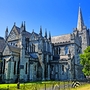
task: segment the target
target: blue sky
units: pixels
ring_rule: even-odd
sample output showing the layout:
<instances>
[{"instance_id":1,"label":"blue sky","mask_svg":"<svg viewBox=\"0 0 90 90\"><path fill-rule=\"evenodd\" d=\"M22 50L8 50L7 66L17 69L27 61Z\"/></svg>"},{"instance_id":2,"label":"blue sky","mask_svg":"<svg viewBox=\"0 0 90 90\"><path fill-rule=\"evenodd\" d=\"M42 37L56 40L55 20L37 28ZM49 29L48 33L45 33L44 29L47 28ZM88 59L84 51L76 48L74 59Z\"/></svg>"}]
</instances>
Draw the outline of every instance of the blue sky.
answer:
<instances>
[{"instance_id":1,"label":"blue sky","mask_svg":"<svg viewBox=\"0 0 90 90\"><path fill-rule=\"evenodd\" d=\"M72 33L74 27L75 28L77 26L77 22L78 12L79 3L82 10L83 17L85 25L89 28L90 28L90 0L0 0L0 36L5 36L5 30L8 25L9 31L11 30L14 23L15 21L17 26L21 26L22 21L25 21L26 23L26 27L27 31L32 32L32 30L33 28L35 32L39 33L39 29L41 25L43 30L43 35L45 31L45 28L47 28L47 32L49 32L50 31L52 36L60 35L63 34Z\"/></svg>"}]
</instances>

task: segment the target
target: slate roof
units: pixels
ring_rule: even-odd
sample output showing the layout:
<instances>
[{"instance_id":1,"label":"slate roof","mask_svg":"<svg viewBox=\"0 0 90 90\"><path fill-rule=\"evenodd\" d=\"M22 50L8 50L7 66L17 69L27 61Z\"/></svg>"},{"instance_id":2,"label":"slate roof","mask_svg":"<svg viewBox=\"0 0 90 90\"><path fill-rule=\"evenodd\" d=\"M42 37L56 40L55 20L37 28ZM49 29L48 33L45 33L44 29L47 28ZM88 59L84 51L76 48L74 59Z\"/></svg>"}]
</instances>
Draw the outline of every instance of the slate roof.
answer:
<instances>
[{"instance_id":1,"label":"slate roof","mask_svg":"<svg viewBox=\"0 0 90 90\"><path fill-rule=\"evenodd\" d=\"M4 38L2 37L0 37L0 52L2 52L6 44Z\"/></svg>"},{"instance_id":2,"label":"slate roof","mask_svg":"<svg viewBox=\"0 0 90 90\"><path fill-rule=\"evenodd\" d=\"M71 39L71 35L69 34L65 34L67 35L63 35L51 37L51 39L52 43L56 43L65 42L69 42Z\"/></svg>"}]
</instances>

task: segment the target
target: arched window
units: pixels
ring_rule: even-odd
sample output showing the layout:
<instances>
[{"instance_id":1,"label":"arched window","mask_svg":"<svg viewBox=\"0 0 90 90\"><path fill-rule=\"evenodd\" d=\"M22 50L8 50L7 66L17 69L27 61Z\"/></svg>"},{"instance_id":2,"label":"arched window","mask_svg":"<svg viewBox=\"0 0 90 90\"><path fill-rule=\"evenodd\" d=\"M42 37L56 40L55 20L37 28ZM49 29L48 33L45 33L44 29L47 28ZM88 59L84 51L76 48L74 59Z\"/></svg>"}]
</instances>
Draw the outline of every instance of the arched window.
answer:
<instances>
[{"instance_id":1,"label":"arched window","mask_svg":"<svg viewBox=\"0 0 90 90\"><path fill-rule=\"evenodd\" d=\"M55 47L54 51L56 56L57 54L58 56L58 47Z\"/></svg>"},{"instance_id":2,"label":"arched window","mask_svg":"<svg viewBox=\"0 0 90 90\"><path fill-rule=\"evenodd\" d=\"M34 53L35 51L35 44L34 46Z\"/></svg>"},{"instance_id":3,"label":"arched window","mask_svg":"<svg viewBox=\"0 0 90 90\"><path fill-rule=\"evenodd\" d=\"M35 52L35 45L33 43L33 52Z\"/></svg>"},{"instance_id":4,"label":"arched window","mask_svg":"<svg viewBox=\"0 0 90 90\"><path fill-rule=\"evenodd\" d=\"M27 49L27 42L26 44L26 51Z\"/></svg>"},{"instance_id":5,"label":"arched window","mask_svg":"<svg viewBox=\"0 0 90 90\"><path fill-rule=\"evenodd\" d=\"M35 72L37 69L36 64L35 66Z\"/></svg>"},{"instance_id":6,"label":"arched window","mask_svg":"<svg viewBox=\"0 0 90 90\"><path fill-rule=\"evenodd\" d=\"M59 53L60 55L60 50L61 50L59 46Z\"/></svg>"},{"instance_id":7,"label":"arched window","mask_svg":"<svg viewBox=\"0 0 90 90\"><path fill-rule=\"evenodd\" d=\"M32 44L32 52L35 52L35 46L36 45Z\"/></svg>"},{"instance_id":8,"label":"arched window","mask_svg":"<svg viewBox=\"0 0 90 90\"><path fill-rule=\"evenodd\" d=\"M56 49L56 53L58 56L58 46Z\"/></svg>"},{"instance_id":9,"label":"arched window","mask_svg":"<svg viewBox=\"0 0 90 90\"><path fill-rule=\"evenodd\" d=\"M54 48L54 55L56 55L56 48Z\"/></svg>"},{"instance_id":10,"label":"arched window","mask_svg":"<svg viewBox=\"0 0 90 90\"><path fill-rule=\"evenodd\" d=\"M25 72L27 75L27 62L26 64L26 68Z\"/></svg>"},{"instance_id":11,"label":"arched window","mask_svg":"<svg viewBox=\"0 0 90 90\"><path fill-rule=\"evenodd\" d=\"M62 65L62 74L64 74L64 65Z\"/></svg>"},{"instance_id":12,"label":"arched window","mask_svg":"<svg viewBox=\"0 0 90 90\"><path fill-rule=\"evenodd\" d=\"M14 76L16 73L16 61L14 61Z\"/></svg>"},{"instance_id":13,"label":"arched window","mask_svg":"<svg viewBox=\"0 0 90 90\"><path fill-rule=\"evenodd\" d=\"M29 45L29 49L28 47L29 50L27 51L32 52L32 45Z\"/></svg>"},{"instance_id":14,"label":"arched window","mask_svg":"<svg viewBox=\"0 0 90 90\"><path fill-rule=\"evenodd\" d=\"M33 48L31 43L30 48L31 52L33 52Z\"/></svg>"},{"instance_id":15,"label":"arched window","mask_svg":"<svg viewBox=\"0 0 90 90\"><path fill-rule=\"evenodd\" d=\"M68 46L66 46L65 49L65 55L68 54Z\"/></svg>"},{"instance_id":16,"label":"arched window","mask_svg":"<svg viewBox=\"0 0 90 90\"><path fill-rule=\"evenodd\" d=\"M3 61L3 75L5 71L5 58Z\"/></svg>"}]
</instances>

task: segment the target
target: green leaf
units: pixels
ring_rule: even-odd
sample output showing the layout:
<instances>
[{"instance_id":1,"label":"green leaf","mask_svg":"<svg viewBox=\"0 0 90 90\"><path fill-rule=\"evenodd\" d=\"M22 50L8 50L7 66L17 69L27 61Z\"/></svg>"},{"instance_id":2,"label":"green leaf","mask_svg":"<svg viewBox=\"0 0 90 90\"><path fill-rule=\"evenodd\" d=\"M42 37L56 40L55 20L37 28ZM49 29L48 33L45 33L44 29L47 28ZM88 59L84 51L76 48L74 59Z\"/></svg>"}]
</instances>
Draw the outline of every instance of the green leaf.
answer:
<instances>
[{"instance_id":1,"label":"green leaf","mask_svg":"<svg viewBox=\"0 0 90 90\"><path fill-rule=\"evenodd\" d=\"M83 72L86 76L90 76L90 46L88 46L84 51L84 53L82 54L80 54L80 63L83 67L82 72L83 70Z\"/></svg>"}]
</instances>

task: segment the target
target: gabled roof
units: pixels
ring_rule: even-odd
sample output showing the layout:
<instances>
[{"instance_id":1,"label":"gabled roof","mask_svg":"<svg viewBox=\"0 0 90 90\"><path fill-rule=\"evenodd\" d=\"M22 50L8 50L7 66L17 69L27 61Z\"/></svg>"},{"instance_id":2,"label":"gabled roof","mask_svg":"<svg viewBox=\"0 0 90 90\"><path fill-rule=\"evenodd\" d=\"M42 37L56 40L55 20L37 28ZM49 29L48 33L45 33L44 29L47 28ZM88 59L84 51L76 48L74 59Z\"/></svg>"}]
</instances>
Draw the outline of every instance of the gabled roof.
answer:
<instances>
[{"instance_id":1,"label":"gabled roof","mask_svg":"<svg viewBox=\"0 0 90 90\"><path fill-rule=\"evenodd\" d=\"M20 28L18 26L14 25L11 30L10 33L12 31L14 27L15 27L19 35L20 33Z\"/></svg>"},{"instance_id":2,"label":"gabled roof","mask_svg":"<svg viewBox=\"0 0 90 90\"><path fill-rule=\"evenodd\" d=\"M30 33L33 34L37 37L40 35L35 32Z\"/></svg>"},{"instance_id":3,"label":"gabled roof","mask_svg":"<svg viewBox=\"0 0 90 90\"><path fill-rule=\"evenodd\" d=\"M10 37L11 34L15 27L15 32L18 34L15 36L19 36L20 32L20 28L15 25L14 25L11 30L7 38L7 40L12 40Z\"/></svg>"},{"instance_id":4,"label":"gabled roof","mask_svg":"<svg viewBox=\"0 0 90 90\"><path fill-rule=\"evenodd\" d=\"M27 39L28 38L31 36L31 35L32 34L27 31L24 32L24 33ZM15 27L19 34L20 34L21 31L19 27L15 26Z\"/></svg>"},{"instance_id":5,"label":"gabled roof","mask_svg":"<svg viewBox=\"0 0 90 90\"><path fill-rule=\"evenodd\" d=\"M39 38L39 34L38 34L33 31L31 34L30 39L33 40L32 38L34 37L36 39L37 38L38 39Z\"/></svg>"},{"instance_id":6,"label":"gabled roof","mask_svg":"<svg viewBox=\"0 0 90 90\"><path fill-rule=\"evenodd\" d=\"M4 38L2 37L0 37L0 52L2 52L6 44Z\"/></svg>"}]
</instances>

